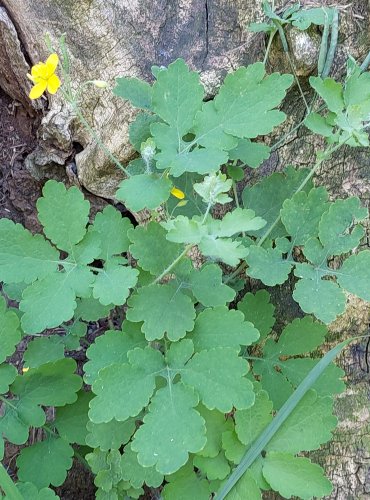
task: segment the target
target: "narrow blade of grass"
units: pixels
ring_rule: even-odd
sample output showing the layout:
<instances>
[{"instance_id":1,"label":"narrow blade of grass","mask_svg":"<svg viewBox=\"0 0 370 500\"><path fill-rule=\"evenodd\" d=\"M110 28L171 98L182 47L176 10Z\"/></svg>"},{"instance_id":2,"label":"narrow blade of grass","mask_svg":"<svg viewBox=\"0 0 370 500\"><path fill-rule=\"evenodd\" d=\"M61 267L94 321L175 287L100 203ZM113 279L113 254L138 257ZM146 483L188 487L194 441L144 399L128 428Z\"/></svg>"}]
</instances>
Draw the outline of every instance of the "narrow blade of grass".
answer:
<instances>
[{"instance_id":1,"label":"narrow blade of grass","mask_svg":"<svg viewBox=\"0 0 370 500\"><path fill-rule=\"evenodd\" d=\"M339 344L328 352L325 355L314 367L299 385L294 392L281 408L270 424L269 424L247 452L239 464L215 496L215 500L223 500L235 485L240 478L259 456L269 442L306 393L313 385L327 367L348 343L354 339L349 339Z\"/></svg>"}]
</instances>

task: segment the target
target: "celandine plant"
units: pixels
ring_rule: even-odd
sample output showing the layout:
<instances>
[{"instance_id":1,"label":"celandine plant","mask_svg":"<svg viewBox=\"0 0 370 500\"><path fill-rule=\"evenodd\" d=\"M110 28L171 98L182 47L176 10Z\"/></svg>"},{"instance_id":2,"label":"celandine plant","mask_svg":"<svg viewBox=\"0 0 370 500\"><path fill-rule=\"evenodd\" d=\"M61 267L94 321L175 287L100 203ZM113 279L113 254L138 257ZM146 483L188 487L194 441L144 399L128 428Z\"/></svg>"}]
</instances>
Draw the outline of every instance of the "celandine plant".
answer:
<instances>
[{"instance_id":1,"label":"celandine plant","mask_svg":"<svg viewBox=\"0 0 370 500\"><path fill-rule=\"evenodd\" d=\"M44 234L32 235L27 229L7 219L0 220L0 274L4 296L0 306L0 386L2 407L0 419L0 455L4 455L4 442L22 446L28 441L30 429L43 429L43 439L21 449L17 459L17 483L13 483L1 465L0 484L6 499L58 499L51 487L62 485L75 456L95 474L96 499L139 498L147 488L166 500L222 498L259 500L264 490L274 490L284 497L317 498L330 494L332 486L321 468L302 455L329 441L337 422L333 414L333 396L344 390L343 371L332 363L342 344L320 360L312 354L324 343L328 324L345 311L345 290L370 301L370 250L355 252L365 232L360 222L368 216L357 197L330 202L326 188L312 185L314 171L341 146L368 146L367 128L370 117L370 76L350 60L343 85L329 78L312 77L310 82L322 104L306 118L305 125L328 140L312 170L289 167L245 188L239 201L236 186L249 168L256 168L271 154L268 146L253 139L270 133L287 118L278 109L294 79L291 75L266 74L264 64L257 63L228 74L215 99L205 102L200 78L180 58L165 68L153 67L154 85L132 78L118 78L114 93L141 109L130 128L130 139L139 157L124 167L127 175L116 195L133 212L147 209L152 218L146 226L135 226L111 205L90 220L89 203L75 186L69 189L55 181L48 181L36 206ZM275 332L274 307L266 290L244 294L246 275L272 286L283 283L295 273L293 297L306 314ZM88 347L81 377L72 354L86 344L87 325L118 311L126 312L120 330L106 330ZM47 89L55 91L55 56L32 71L34 97ZM8 360L25 334L33 337L24 353L22 374ZM64 94L85 123L69 83L67 54L63 44ZM46 417L45 407L54 407L53 418ZM343 256L340 267L333 263L332 256ZM19 302L19 309L7 306L8 300ZM58 333L50 334L48 330L58 327Z\"/></svg>"}]
</instances>

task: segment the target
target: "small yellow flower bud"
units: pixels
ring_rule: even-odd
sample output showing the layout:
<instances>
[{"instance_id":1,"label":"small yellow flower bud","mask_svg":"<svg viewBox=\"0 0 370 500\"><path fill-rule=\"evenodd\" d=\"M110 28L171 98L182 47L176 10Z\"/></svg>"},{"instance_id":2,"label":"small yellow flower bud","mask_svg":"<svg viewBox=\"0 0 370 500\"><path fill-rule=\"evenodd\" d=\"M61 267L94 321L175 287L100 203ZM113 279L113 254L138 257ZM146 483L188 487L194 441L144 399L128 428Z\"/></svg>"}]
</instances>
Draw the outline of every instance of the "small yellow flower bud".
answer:
<instances>
[{"instance_id":1,"label":"small yellow flower bud","mask_svg":"<svg viewBox=\"0 0 370 500\"><path fill-rule=\"evenodd\" d=\"M171 190L171 194L175 197L181 200L185 198L185 193L181 190L175 187L174 186Z\"/></svg>"},{"instance_id":2,"label":"small yellow flower bud","mask_svg":"<svg viewBox=\"0 0 370 500\"><path fill-rule=\"evenodd\" d=\"M23 367L22 372L25 373L29 371L29 367Z\"/></svg>"},{"instance_id":3,"label":"small yellow flower bud","mask_svg":"<svg viewBox=\"0 0 370 500\"><path fill-rule=\"evenodd\" d=\"M102 88L102 89L107 87L108 85L109 84L105 81L101 80L93 80L92 82L96 87L101 88Z\"/></svg>"}]
</instances>

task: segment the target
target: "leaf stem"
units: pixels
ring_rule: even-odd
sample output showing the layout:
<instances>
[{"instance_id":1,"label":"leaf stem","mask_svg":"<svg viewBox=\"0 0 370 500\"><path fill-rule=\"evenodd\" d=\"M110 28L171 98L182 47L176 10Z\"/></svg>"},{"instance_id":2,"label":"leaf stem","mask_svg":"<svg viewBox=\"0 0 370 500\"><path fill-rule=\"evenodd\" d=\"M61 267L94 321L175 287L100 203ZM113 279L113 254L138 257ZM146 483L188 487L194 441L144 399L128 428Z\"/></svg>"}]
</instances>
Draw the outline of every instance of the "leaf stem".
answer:
<instances>
[{"instance_id":1,"label":"leaf stem","mask_svg":"<svg viewBox=\"0 0 370 500\"><path fill-rule=\"evenodd\" d=\"M274 30L270 32L269 38L265 53L263 61L263 64L266 65L268 57L271 47L272 43L276 33L277 33L277 29L274 29Z\"/></svg>"},{"instance_id":2,"label":"leaf stem","mask_svg":"<svg viewBox=\"0 0 370 500\"><path fill-rule=\"evenodd\" d=\"M170 272L187 253L193 246L193 244L187 244L182 253L161 273L151 284L156 284L162 280L166 275L170 273Z\"/></svg>"},{"instance_id":3,"label":"leaf stem","mask_svg":"<svg viewBox=\"0 0 370 500\"><path fill-rule=\"evenodd\" d=\"M7 499L10 500L24 500L24 498L16 487L16 486L7 472L4 466L0 462L0 486L3 491L5 494Z\"/></svg>"}]
</instances>

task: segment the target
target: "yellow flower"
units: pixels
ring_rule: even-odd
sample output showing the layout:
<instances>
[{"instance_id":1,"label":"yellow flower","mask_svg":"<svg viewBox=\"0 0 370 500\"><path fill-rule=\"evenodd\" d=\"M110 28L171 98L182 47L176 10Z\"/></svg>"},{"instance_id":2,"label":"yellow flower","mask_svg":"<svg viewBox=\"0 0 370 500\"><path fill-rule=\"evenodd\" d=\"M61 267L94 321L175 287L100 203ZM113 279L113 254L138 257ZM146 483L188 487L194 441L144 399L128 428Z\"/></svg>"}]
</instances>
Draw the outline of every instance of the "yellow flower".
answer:
<instances>
[{"instance_id":1,"label":"yellow flower","mask_svg":"<svg viewBox=\"0 0 370 500\"><path fill-rule=\"evenodd\" d=\"M179 189L175 187L174 186L171 190L171 194L175 197L181 200L185 198L185 196L184 192Z\"/></svg>"},{"instance_id":2,"label":"yellow flower","mask_svg":"<svg viewBox=\"0 0 370 500\"><path fill-rule=\"evenodd\" d=\"M29 94L30 99L37 99L47 90L51 94L55 94L59 88L61 84L59 77L55 73L59 60L58 55L54 53L48 57L45 63L41 62L35 65L31 69L31 74L27 74L27 76L34 84Z\"/></svg>"},{"instance_id":3,"label":"yellow flower","mask_svg":"<svg viewBox=\"0 0 370 500\"><path fill-rule=\"evenodd\" d=\"M25 373L29 371L29 367L23 367L22 372Z\"/></svg>"}]
</instances>

